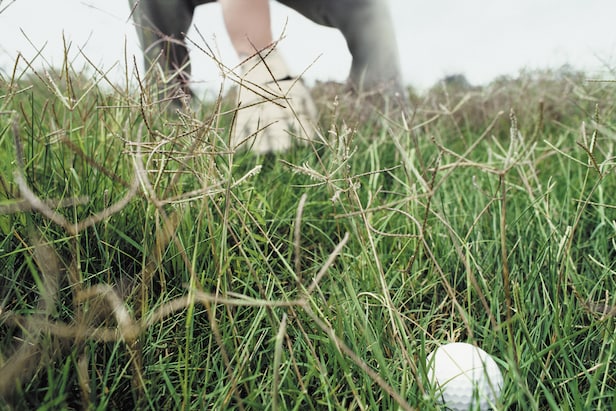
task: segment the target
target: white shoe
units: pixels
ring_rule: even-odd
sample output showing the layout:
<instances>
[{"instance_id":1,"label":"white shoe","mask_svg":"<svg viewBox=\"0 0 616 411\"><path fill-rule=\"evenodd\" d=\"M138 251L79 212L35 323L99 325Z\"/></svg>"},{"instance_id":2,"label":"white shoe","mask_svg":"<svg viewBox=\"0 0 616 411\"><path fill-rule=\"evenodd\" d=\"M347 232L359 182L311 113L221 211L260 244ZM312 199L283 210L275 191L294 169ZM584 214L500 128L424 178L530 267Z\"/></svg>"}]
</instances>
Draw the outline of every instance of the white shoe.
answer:
<instances>
[{"instance_id":1,"label":"white shoe","mask_svg":"<svg viewBox=\"0 0 616 411\"><path fill-rule=\"evenodd\" d=\"M314 138L317 113L315 105L309 92L300 79L291 77L287 67L280 55L273 47L261 51L241 64L242 77L239 79L238 108L232 130L230 142L233 149L240 147L249 149L258 154L284 151L290 148L295 140L305 143Z\"/></svg>"}]
</instances>

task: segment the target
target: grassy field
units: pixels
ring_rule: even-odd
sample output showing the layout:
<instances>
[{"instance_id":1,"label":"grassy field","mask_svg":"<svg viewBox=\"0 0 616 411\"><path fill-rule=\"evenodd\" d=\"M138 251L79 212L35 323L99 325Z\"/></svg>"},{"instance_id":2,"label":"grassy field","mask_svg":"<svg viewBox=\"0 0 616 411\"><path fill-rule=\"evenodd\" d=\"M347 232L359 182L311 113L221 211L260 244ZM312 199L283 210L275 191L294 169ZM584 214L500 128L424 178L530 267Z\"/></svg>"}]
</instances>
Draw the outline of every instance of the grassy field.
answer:
<instances>
[{"instance_id":1,"label":"grassy field","mask_svg":"<svg viewBox=\"0 0 616 411\"><path fill-rule=\"evenodd\" d=\"M438 409L436 395L426 375L425 356L441 344L458 340L476 344L494 356L506 380L498 409L541 410L616 409L616 350L614 326L616 311L615 84L590 81L568 70L522 73L519 78L501 78L479 89L451 80L419 95L411 93L411 110L364 118L355 114L347 97L335 100L325 84L318 89L322 139L283 155L260 157L228 150L229 105L221 101L203 106L198 112L167 110L145 93L125 87L108 87L102 74L75 73L66 67L54 74L19 70L0 79L0 409L257 409Z\"/></svg>"}]
</instances>

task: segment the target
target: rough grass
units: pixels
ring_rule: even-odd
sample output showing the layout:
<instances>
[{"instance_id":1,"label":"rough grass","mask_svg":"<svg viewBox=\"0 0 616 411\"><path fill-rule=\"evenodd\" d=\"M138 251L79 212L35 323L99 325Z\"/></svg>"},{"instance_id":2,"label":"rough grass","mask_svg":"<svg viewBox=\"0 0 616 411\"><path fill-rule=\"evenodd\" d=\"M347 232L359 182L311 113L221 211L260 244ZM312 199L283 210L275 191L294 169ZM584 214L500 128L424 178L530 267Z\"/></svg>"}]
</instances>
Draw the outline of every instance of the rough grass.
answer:
<instances>
[{"instance_id":1,"label":"rough grass","mask_svg":"<svg viewBox=\"0 0 616 411\"><path fill-rule=\"evenodd\" d=\"M259 157L244 152L233 155L227 147L228 106L208 103L197 112L168 110L148 94L126 88L100 89L95 80L64 67L57 76L25 71L0 79L0 394L3 409L434 409L439 407L426 375L425 356L440 344L451 341L470 341L494 355L506 378L499 409L605 409L614 405L616 355L614 340L616 245L616 180L614 174L614 84L589 82L579 73L565 71L526 73L479 88L447 81L421 95L411 93L412 112L366 115L327 88L315 91L322 111L322 140L283 155Z\"/></svg>"}]
</instances>

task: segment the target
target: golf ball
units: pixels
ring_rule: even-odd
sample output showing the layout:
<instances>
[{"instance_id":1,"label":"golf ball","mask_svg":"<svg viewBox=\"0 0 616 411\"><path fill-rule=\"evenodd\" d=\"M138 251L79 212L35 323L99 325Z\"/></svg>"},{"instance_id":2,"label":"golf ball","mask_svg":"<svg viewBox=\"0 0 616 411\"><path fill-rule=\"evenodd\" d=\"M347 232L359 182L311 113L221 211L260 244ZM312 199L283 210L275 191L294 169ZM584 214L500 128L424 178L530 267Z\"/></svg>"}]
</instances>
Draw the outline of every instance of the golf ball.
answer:
<instances>
[{"instance_id":1,"label":"golf ball","mask_svg":"<svg viewBox=\"0 0 616 411\"><path fill-rule=\"evenodd\" d=\"M498 366L492 357L479 348L467 343L451 343L439 347L427 357L427 370L430 381L435 389L439 401L447 408L455 411L486 410L493 408L498 401L503 384L503 377Z\"/></svg>"}]
</instances>

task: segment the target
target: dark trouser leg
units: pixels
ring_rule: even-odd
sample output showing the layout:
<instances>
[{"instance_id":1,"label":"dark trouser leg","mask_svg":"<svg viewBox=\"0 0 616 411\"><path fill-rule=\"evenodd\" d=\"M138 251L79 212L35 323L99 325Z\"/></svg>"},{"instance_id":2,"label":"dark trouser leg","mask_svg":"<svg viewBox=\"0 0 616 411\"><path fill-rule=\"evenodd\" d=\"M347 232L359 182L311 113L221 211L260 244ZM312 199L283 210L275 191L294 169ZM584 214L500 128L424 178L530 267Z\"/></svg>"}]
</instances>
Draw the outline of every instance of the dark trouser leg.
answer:
<instances>
[{"instance_id":1,"label":"dark trouser leg","mask_svg":"<svg viewBox=\"0 0 616 411\"><path fill-rule=\"evenodd\" d=\"M131 11L134 7L133 16L138 34L144 51L145 66L148 71L154 63L159 64L167 77L171 76L170 84L175 84L180 87L171 87L169 95L176 96L179 88L186 94L191 94L188 85L190 73L190 64L188 51L184 42L184 37L191 24L195 6L207 2L205 1L177 0L129 0Z\"/></svg>"},{"instance_id":2,"label":"dark trouser leg","mask_svg":"<svg viewBox=\"0 0 616 411\"><path fill-rule=\"evenodd\" d=\"M349 79L353 86L360 89L394 91L404 94L400 72L398 50L388 5L385 0L279 0L279 2L292 8L319 24L339 29L345 38L353 60Z\"/></svg>"}]
</instances>

